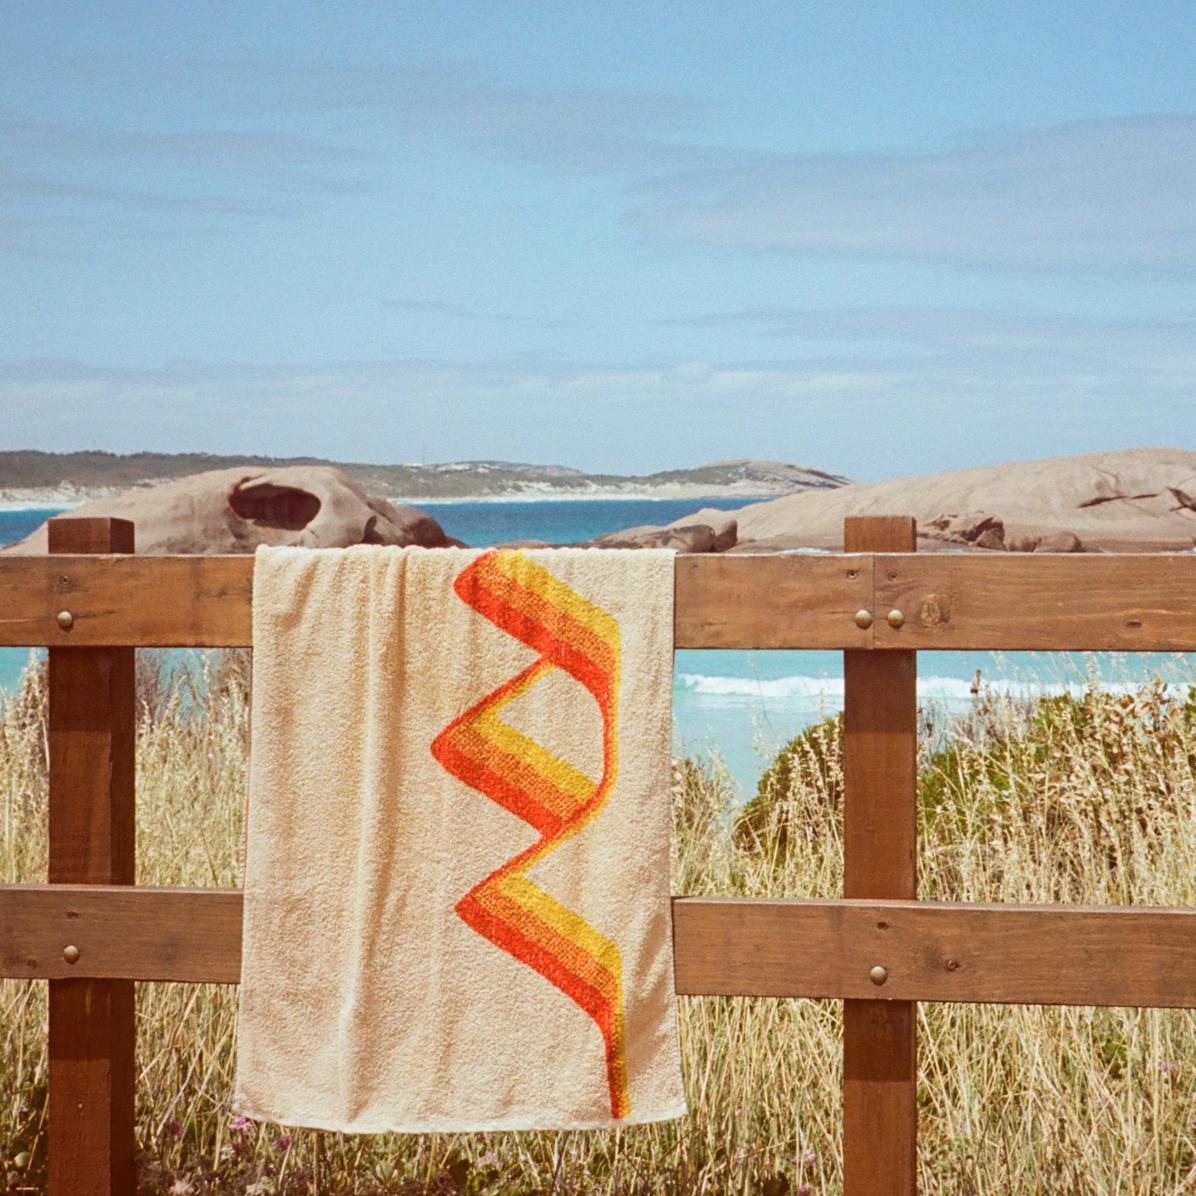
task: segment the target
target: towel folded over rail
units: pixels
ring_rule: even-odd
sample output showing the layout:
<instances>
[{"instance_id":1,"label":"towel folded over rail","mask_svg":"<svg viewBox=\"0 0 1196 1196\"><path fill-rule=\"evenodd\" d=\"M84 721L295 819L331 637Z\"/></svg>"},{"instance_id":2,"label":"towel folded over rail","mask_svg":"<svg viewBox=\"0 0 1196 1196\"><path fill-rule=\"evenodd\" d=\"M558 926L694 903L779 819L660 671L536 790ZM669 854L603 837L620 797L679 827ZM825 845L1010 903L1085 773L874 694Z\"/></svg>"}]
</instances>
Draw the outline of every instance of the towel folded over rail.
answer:
<instances>
[{"instance_id":1,"label":"towel folded over rail","mask_svg":"<svg viewBox=\"0 0 1196 1196\"><path fill-rule=\"evenodd\" d=\"M673 556L666 552L422 550L368 546L343 550L259 549L255 566L252 744L246 838L244 940L235 1109L244 1115L297 1126L361 1133L597 1127L678 1117L685 1113L677 1045L668 878L673 592Z\"/></svg>"}]
</instances>

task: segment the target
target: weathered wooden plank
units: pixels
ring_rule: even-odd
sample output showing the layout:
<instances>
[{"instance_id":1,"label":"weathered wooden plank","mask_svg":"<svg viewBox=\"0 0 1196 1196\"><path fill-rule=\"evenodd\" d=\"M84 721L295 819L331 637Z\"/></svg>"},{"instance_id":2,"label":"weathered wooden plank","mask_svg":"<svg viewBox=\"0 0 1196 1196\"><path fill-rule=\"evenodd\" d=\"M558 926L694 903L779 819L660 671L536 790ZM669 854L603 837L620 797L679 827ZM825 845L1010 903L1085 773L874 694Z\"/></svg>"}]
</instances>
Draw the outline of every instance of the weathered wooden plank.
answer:
<instances>
[{"instance_id":1,"label":"weathered wooden plank","mask_svg":"<svg viewBox=\"0 0 1196 1196\"><path fill-rule=\"evenodd\" d=\"M82 556L67 560L46 556L0 557L0 643L21 646L53 645L240 646L251 643L252 557L224 556L123 557ZM67 629L57 623L59 612L69 612L73 620Z\"/></svg>"},{"instance_id":2,"label":"weathered wooden plank","mask_svg":"<svg viewBox=\"0 0 1196 1196\"><path fill-rule=\"evenodd\" d=\"M917 729L916 652L903 649L888 652L844 651L844 897L910 899L916 896ZM844 1002L843 1145L844 1196L914 1196L916 1189L917 1121L916 1005L908 1000L884 1003L849 998ZM844 522L845 550L857 553L914 553L917 547L915 521L909 516L849 517ZM873 619L884 619L872 601Z\"/></svg>"},{"instance_id":3,"label":"weathered wooden plank","mask_svg":"<svg viewBox=\"0 0 1196 1196\"><path fill-rule=\"evenodd\" d=\"M871 901L768 901L727 898L674 898L673 907L678 993L1017 1004L1196 1007L1196 909ZM869 971L879 965L888 971L884 985L874 986Z\"/></svg>"},{"instance_id":4,"label":"weathered wooden plank","mask_svg":"<svg viewBox=\"0 0 1196 1196\"><path fill-rule=\"evenodd\" d=\"M97 645L134 643L143 646L237 646L251 643L252 557L79 558L63 564L44 557L0 557L0 643L22 646L65 643ZM872 634L855 626L853 615L867 599L867 570L851 559L807 556L726 557L678 556L676 638L677 647L825 647L867 646ZM71 628L64 630L55 620L64 609L72 614Z\"/></svg>"},{"instance_id":5,"label":"weathered wooden plank","mask_svg":"<svg viewBox=\"0 0 1196 1196\"><path fill-rule=\"evenodd\" d=\"M51 883L132 885L135 879L135 799L134 792L135 702L134 651L132 647L52 646L48 661L48 878ZM123 979L71 979L50 982L48 1006L48 1191L51 1196L115 1196L134 1188L135 1022L133 982ZM49 526L49 554L134 552L134 525L119 519L51 519Z\"/></svg>"},{"instance_id":6,"label":"weathered wooden plank","mask_svg":"<svg viewBox=\"0 0 1196 1196\"><path fill-rule=\"evenodd\" d=\"M871 591L871 563L865 558L846 556L742 556L690 555L677 557L675 569L675 608L674 637L677 648L768 648L828 649L871 647L872 632L855 624L854 614L869 603Z\"/></svg>"},{"instance_id":7,"label":"weathered wooden plank","mask_svg":"<svg viewBox=\"0 0 1196 1196\"><path fill-rule=\"evenodd\" d=\"M979 554L875 557L876 609L876 646L927 649L1196 651L1196 554L1059 555ZM901 611L905 622L896 629L885 618L890 610Z\"/></svg>"},{"instance_id":8,"label":"weathered wooden plank","mask_svg":"<svg viewBox=\"0 0 1196 1196\"><path fill-rule=\"evenodd\" d=\"M840 556L680 556L677 562L676 641L677 647L842 648L978 649L1196 651L1196 556L1177 554L1112 555L928 554L868 561ZM251 641L252 557L78 557L66 562L48 557L0 557L0 644L18 646L60 645L243 646ZM873 610L876 623L865 632L852 619L861 608ZM890 610L902 610L905 625L894 630L885 619ZM66 609L75 619L69 631L57 626L57 615ZM876 592L870 581L875 564Z\"/></svg>"},{"instance_id":9,"label":"weathered wooden plank","mask_svg":"<svg viewBox=\"0 0 1196 1196\"><path fill-rule=\"evenodd\" d=\"M237 983L240 979L242 900L241 890L158 888L145 886L122 888L56 885L52 886L0 886L0 975L19 978L114 977L130 980ZM71 964L62 954L68 946L78 950L77 961Z\"/></svg>"},{"instance_id":10,"label":"weathered wooden plank","mask_svg":"<svg viewBox=\"0 0 1196 1196\"><path fill-rule=\"evenodd\" d=\"M976 1003L1196 1007L1196 910L1140 907L1099 907L852 900L805 900L675 897L673 901L676 989L679 994ZM242 895L240 890L25 885L0 887L0 976L7 978L118 977L140 980L237 983L240 975ZM868 973L878 964L889 971L885 985L875 986ZM76 965L66 964L61 951L72 944L81 951Z\"/></svg>"}]
</instances>

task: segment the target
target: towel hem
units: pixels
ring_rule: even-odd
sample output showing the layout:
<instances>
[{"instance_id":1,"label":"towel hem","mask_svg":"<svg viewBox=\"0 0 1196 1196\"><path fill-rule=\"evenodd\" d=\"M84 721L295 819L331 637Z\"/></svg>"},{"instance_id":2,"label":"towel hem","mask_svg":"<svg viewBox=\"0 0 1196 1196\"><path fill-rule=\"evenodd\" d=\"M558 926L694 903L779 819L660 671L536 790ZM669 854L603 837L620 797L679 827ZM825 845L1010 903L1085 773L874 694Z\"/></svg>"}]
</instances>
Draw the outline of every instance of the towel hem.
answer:
<instances>
[{"instance_id":1,"label":"towel hem","mask_svg":"<svg viewBox=\"0 0 1196 1196\"><path fill-rule=\"evenodd\" d=\"M233 1112L256 1121L263 1121L293 1129L304 1129L357 1134L383 1134L460 1133L510 1131L614 1129L630 1125L648 1124L687 1117L689 1113L687 1102L667 1107L657 1113L620 1119L574 1120L527 1117L486 1120L445 1120L381 1122L340 1122L315 1119L293 1120L281 1119L268 1113L257 1111L246 1102L234 1102Z\"/></svg>"}]
</instances>

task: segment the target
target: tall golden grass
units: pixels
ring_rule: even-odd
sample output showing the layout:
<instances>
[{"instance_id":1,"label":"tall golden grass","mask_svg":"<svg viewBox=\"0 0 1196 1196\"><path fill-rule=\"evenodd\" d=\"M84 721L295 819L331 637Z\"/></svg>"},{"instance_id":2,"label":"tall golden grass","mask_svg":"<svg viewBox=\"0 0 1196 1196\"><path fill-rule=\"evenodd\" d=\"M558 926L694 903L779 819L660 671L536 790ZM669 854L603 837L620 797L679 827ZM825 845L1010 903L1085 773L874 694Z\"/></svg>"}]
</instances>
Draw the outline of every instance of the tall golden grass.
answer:
<instances>
[{"instance_id":1,"label":"tall golden grass","mask_svg":"<svg viewBox=\"0 0 1196 1196\"><path fill-rule=\"evenodd\" d=\"M614 1132L357 1138L240 1124L229 1114L236 992L220 985L139 985L138 1126L142 1191L148 1193L598 1193L833 1193L839 1190L840 1013L836 1002L683 998L680 1036L692 1116L681 1122ZM1028 705L982 700L970 718L931 726L921 761L921 896L945 899L1196 905L1196 702L1155 683L1127 696L1100 691ZM925 1193L1124 1193L1139 1196L1192 1192L1196 1183L1196 1032L1189 1012L923 1005L920 1009L920 1186ZM247 747L248 678L243 655L214 653L171 677L147 654L138 742L138 881L144 884L235 885ZM835 896L841 884L839 725L829 719L799 736L778 756L745 814L736 815L729 782L710 766L688 758L675 764L673 889L696 894ZM46 1071L43 982L0 982L0 1156L12 1191L44 1191ZM42 880L46 855L45 682L32 667L0 715L0 881Z\"/></svg>"}]
</instances>

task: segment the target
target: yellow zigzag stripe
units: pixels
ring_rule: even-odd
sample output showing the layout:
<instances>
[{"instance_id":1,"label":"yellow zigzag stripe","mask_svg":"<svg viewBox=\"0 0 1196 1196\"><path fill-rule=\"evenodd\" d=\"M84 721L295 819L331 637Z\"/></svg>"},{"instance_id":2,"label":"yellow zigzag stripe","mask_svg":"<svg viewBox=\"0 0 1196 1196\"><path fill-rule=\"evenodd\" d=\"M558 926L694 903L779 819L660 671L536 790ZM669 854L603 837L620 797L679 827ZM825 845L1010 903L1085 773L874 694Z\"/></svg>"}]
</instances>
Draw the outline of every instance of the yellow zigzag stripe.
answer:
<instances>
[{"instance_id":1,"label":"yellow zigzag stripe","mask_svg":"<svg viewBox=\"0 0 1196 1196\"><path fill-rule=\"evenodd\" d=\"M617 945L525 877L526 870L592 821L606 804L617 774L617 706L621 641L617 620L519 552L494 552L479 557L456 578L454 588L458 596L494 624L540 653L539 659L452 722L434 740L431 751L449 772L529 823L540 833L539 841L488 876L456 904L457 913L472 929L538 972L588 1012L603 1033L612 1116L623 1119L630 1111L626 1071L621 960ZM503 707L557 667L564 670L592 694L602 715L603 774L597 782L498 718Z\"/></svg>"}]
</instances>

